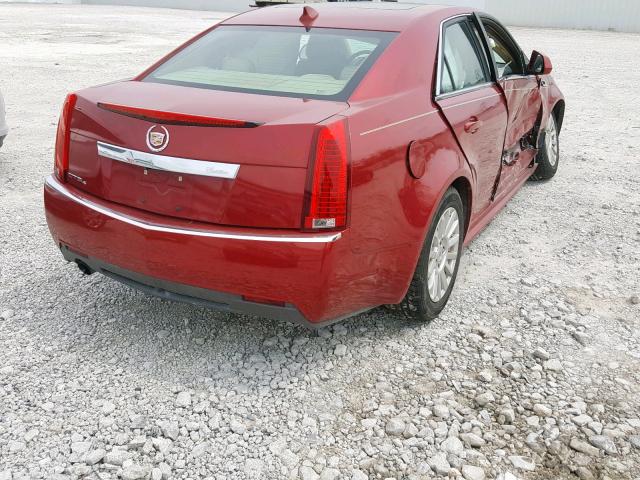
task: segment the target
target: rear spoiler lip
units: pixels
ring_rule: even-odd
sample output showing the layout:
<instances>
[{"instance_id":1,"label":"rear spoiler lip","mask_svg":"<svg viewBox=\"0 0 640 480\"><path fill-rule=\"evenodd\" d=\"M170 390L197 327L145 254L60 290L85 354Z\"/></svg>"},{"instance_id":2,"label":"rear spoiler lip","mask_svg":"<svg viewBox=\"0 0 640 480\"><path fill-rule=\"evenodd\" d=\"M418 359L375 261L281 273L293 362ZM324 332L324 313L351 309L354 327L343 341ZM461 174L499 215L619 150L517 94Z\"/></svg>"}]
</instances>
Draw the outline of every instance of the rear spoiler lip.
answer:
<instances>
[{"instance_id":1,"label":"rear spoiler lip","mask_svg":"<svg viewBox=\"0 0 640 480\"><path fill-rule=\"evenodd\" d=\"M227 128L255 128L263 125L263 123L231 119L220 118L197 115L163 111L102 102L98 102L97 106L102 109L118 114L154 123L158 123L168 125L189 126Z\"/></svg>"}]
</instances>

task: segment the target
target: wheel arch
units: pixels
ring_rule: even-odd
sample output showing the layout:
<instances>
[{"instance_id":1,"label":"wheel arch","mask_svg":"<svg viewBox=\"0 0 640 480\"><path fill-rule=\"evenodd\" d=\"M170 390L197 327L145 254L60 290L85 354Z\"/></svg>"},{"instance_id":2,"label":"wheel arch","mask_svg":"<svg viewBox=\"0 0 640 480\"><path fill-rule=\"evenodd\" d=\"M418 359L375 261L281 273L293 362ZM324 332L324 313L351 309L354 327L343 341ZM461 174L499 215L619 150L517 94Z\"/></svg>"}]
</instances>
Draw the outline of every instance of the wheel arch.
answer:
<instances>
[{"instance_id":1,"label":"wheel arch","mask_svg":"<svg viewBox=\"0 0 640 480\"><path fill-rule=\"evenodd\" d=\"M454 180L451 184L449 188L453 188L457 190L462 200L464 210L465 217L464 222L464 232L465 238L468 231L470 223L471 218L472 206L472 189L471 184L467 178L462 175Z\"/></svg>"},{"instance_id":2,"label":"wheel arch","mask_svg":"<svg viewBox=\"0 0 640 480\"><path fill-rule=\"evenodd\" d=\"M552 109L552 112L556 121L557 129L559 134L561 130L563 122L565 110L565 102L562 98L555 103Z\"/></svg>"}]
</instances>

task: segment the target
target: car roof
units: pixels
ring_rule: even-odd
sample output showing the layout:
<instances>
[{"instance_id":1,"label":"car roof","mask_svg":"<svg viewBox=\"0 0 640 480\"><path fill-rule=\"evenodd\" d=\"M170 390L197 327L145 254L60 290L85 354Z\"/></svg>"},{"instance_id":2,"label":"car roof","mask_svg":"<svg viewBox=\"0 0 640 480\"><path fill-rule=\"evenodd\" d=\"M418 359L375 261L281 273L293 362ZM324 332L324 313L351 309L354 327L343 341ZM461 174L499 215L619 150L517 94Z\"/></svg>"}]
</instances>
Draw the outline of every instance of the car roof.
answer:
<instances>
[{"instance_id":1,"label":"car roof","mask_svg":"<svg viewBox=\"0 0 640 480\"><path fill-rule=\"evenodd\" d=\"M463 9L458 7L404 3L378 2L337 2L335 3L316 3L305 5L317 11L319 15L313 23L312 27L323 28L338 28L389 31L401 31L419 18L432 17L446 18L452 15L474 11L470 9ZM251 10L227 19L221 23L229 25L301 26L300 20L305 4L283 4L264 8Z\"/></svg>"}]
</instances>

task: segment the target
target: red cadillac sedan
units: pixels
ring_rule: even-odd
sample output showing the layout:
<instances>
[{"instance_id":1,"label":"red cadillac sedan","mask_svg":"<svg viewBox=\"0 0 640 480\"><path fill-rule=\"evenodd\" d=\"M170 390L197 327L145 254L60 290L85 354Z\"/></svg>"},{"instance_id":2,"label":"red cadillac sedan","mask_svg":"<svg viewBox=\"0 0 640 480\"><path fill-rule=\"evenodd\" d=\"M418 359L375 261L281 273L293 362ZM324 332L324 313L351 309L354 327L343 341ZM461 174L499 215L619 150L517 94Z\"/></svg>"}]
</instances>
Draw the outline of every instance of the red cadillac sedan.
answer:
<instances>
[{"instance_id":1,"label":"red cadillac sedan","mask_svg":"<svg viewBox=\"0 0 640 480\"><path fill-rule=\"evenodd\" d=\"M410 318L426 321L435 318L446 305L455 281L463 245L471 241L529 178L550 179L559 163L559 136L566 102L551 76L551 60L536 51L528 58L505 28L494 18L472 9L364 2L277 6L238 15L210 28L131 80L107 84L67 95L58 128L54 174L46 180L44 191L47 220L54 239L66 260L76 263L85 274L96 272L162 298L316 326L325 325L384 304L396 305Z\"/></svg>"}]
</instances>

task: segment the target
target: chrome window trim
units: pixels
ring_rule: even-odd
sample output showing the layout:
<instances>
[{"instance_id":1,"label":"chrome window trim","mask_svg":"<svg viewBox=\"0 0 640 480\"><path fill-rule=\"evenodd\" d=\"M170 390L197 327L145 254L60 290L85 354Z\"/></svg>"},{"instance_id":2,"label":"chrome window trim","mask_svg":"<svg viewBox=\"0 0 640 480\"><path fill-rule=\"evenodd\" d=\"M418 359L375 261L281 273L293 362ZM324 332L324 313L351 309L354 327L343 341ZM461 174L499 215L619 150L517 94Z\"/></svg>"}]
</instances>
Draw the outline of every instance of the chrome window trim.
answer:
<instances>
[{"instance_id":1,"label":"chrome window trim","mask_svg":"<svg viewBox=\"0 0 640 480\"><path fill-rule=\"evenodd\" d=\"M468 87L443 94L439 95L434 98L437 100L443 100L471 92L494 86L496 84L493 82L485 82L485 83Z\"/></svg>"},{"instance_id":2,"label":"chrome window trim","mask_svg":"<svg viewBox=\"0 0 640 480\"><path fill-rule=\"evenodd\" d=\"M522 79L529 79L533 76L535 76L536 75L520 74L510 74L499 78L502 81L506 81Z\"/></svg>"},{"instance_id":3,"label":"chrome window trim","mask_svg":"<svg viewBox=\"0 0 640 480\"><path fill-rule=\"evenodd\" d=\"M447 18L441 21L439 29L438 48L437 56L436 87L435 97L441 96L441 86L442 64L443 47L444 31L444 25L448 22L457 18L467 17L471 14L460 14Z\"/></svg>"},{"instance_id":4,"label":"chrome window trim","mask_svg":"<svg viewBox=\"0 0 640 480\"><path fill-rule=\"evenodd\" d=\"M190 159L166 156L134 150L109 144L102 142L97 142L97 151L100 156L121 162L138 166L145 168L170 172L203 176L227 179L236 179L240 166L236 164L222 163Z\"/></svg>"},{"instance_id":5,"label":"chrome window trim","mask_svg":"<svg viewBox=\"0 0 640 480\"><path fill-rule=\"evenodd\" d=\"M503 95L500 93L494 93L494 94L481 97L467 101L447 106L446 106L441 109L446 110L474 103L492 98L499 97Z\"/></svg>"},{"instance_id":6,"label":"chrome window trim","mask_svg":"<svg viewBox=\"0 0 640 480\"><path fill-rule=\"evenodd\" d=\"M305 235L301 234L292 235L266 234L260 235L236 233L228 233L220 231L191 228L181 228L155 224L134 218L114 211L73 193L55 178L49 176L45 182L45 187L50 189L78 204L113 219L145 230L165 233L209 238L235 240L289 243L333 243L342 237L342 232L335 232L320 234L310 233Z\"/></svg>"},{"instance_id":7,"label":"chrome window trim","mask_svg":"<svg viewBox=\"0 0 640 480\"><path fill-rule=\"evenodd\" d=\"M441 80L443 53L444 25L449 22L458 18L473 18L473 12L468 13L458 14L447 18L441 21L439 29L438 48L437 56L436 83L435 95L434 96L437 100L442 95L447 95L459 92L470 88L474 88L477 86L467 87L464 89L458 90L444 94L441 93ZM493 82L489 82L487 83L493 84Z\"/></svg>"}]
</instances>

